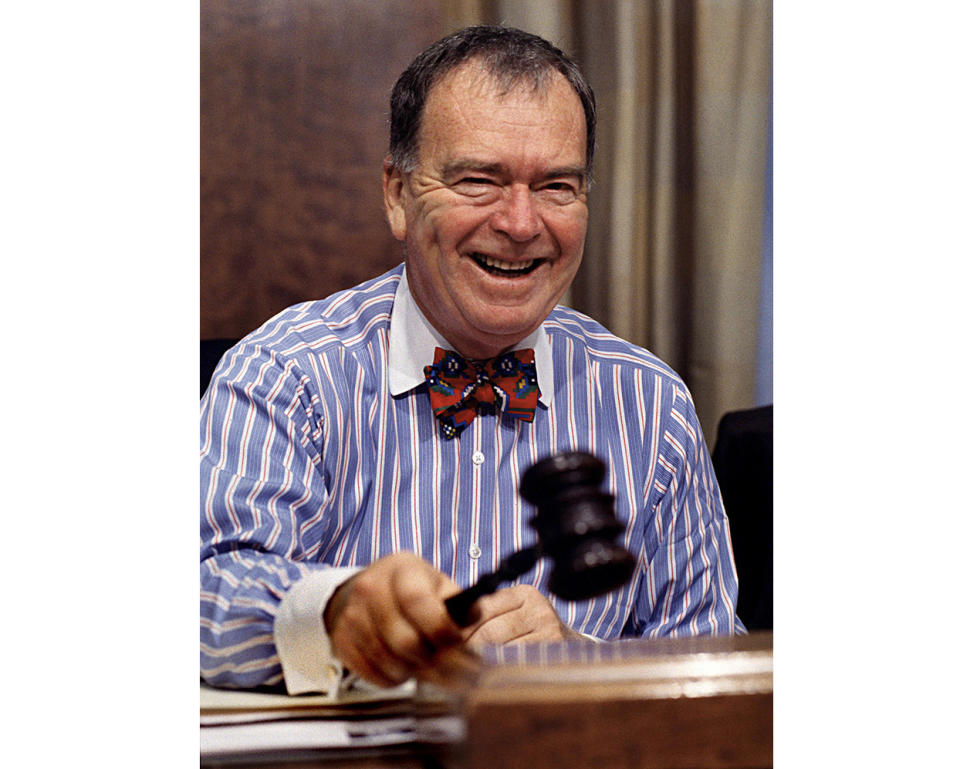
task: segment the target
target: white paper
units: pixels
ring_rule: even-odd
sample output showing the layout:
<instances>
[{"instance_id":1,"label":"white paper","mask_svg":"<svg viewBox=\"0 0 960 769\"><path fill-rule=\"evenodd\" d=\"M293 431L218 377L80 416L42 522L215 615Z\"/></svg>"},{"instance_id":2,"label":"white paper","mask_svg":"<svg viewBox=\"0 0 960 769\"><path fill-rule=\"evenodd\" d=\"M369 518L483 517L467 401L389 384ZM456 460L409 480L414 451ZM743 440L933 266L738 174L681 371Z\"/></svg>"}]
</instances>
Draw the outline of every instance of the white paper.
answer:
<instances>
[{"instance_id":1,"label":"white paper","mask_svg":"<svg viewBox=\"0 0 960 769\"><path fill-rule=\"evenodd\" d=\"M364 720L300 719L217 726L205 726L200 729L200 752L202 758L211 758L220 755L243 753L259 753L294 750L310 750L328 748L349 748L401 744L413 741L417 738L415 720L411 717Z\"/></svg>"}]
</instances>

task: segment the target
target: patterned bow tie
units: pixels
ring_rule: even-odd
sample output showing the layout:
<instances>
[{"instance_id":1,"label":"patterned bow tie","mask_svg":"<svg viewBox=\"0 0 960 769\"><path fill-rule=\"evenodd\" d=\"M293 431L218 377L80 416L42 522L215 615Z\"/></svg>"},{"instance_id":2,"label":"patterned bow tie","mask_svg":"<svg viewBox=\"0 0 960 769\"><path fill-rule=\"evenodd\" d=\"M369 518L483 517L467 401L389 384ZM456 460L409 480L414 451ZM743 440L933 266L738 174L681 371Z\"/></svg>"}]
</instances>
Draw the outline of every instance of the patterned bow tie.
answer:
<instances>
[{"instance_id":1,"label":"patterned bow tie","mask_svg":"<svg viewBox=\"0 0 960 769\"><path fill-rule=\"evenodd\" d=\"M540 391L537 381L533 349L514 350L487 360L469 360L455 352L436 347L433 365L425 366L424 371L430 390L431 405L446 439L455 437L480 413L490 413L497 407L507 414L528 422L532 421Z\"/></svg>"}]
</instances>

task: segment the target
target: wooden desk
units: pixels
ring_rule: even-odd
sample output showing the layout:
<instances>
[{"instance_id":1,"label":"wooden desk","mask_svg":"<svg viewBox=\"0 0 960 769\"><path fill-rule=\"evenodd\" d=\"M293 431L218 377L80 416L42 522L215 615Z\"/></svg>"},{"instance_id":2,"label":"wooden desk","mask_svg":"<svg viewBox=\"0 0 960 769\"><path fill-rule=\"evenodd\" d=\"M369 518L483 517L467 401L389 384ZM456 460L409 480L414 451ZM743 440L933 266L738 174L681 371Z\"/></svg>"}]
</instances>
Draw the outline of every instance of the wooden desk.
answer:
<instances>
[{"instance_id":1,"label":"wooden desk","mask_svg":"<svg viewBox=\"0 0 960 769\"><path fill-rule=\"evenodd\" d=\"M466 741L456 756L457 764L469 769L549 767L553 769L592 767L644 769L711 769L772 767L772 633L730 638L699 638L621 641L613 644L551 645L500 650L511 653L500 664L488 666L476 687L461 694L458 706L466 721Z\"/></svg>"}]
</instances>

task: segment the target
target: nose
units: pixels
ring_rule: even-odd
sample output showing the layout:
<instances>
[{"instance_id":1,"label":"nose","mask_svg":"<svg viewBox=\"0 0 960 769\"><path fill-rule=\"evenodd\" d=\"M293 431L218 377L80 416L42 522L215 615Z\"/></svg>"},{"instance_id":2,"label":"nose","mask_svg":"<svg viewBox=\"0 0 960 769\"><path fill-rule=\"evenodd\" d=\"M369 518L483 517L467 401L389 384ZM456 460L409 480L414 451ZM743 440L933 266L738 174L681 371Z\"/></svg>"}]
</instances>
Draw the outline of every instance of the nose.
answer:
<instances>
[{"instance_id":1,"label":"nose","mask_svg":"<svg viewBox=\"0 0 960 769\"><path fill-rule=\"evenodd\" d=\"M491 224L495 231L504 233L516 242L527 242L537 237L542 231L544 227L543 221L537 208L537 204L529 187L523 184L514 184L505 189L502 199L498 204L497 209L491 218Z\"/></svg>"}]
</instances>

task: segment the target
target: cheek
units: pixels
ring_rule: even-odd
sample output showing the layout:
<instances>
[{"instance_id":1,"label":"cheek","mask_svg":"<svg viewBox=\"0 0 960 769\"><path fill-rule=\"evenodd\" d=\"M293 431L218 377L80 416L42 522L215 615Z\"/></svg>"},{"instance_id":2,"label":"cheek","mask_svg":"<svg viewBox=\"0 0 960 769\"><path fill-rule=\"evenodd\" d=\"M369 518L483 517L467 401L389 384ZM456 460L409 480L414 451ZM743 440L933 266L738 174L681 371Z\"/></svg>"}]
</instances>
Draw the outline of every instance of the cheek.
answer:
<instances>
[{"instance_id":1,"label":"cheek","mask_svg":"<svg viewBox=\"0 0 960 769\"><path fill-rule=\"evenodd\" d=\"M449 247L450 235L450 217L443 207L422 207L414 213L415 227L411 228L415 237L426 255L432 255L438 249L442 251Z\"/></svg>"},{"instance_id":2,"label":"cheek","mask_svg":"<svg viewBox=\"0 0 960 769\"><path fill-rule=\"evenodd\" d=\"M564 255L578 262L582 251L586 234L587 218L585 210L584 213L564 217L553 224L552 230Z\"/></svg>"},{"instance_id":3,"label":"cheek","mask_svg":"<svg viewBox=\"0 0 960 769\"><path fill-rule=\"evenodd\" d=\"M453 251L468 237L477 232L490 217L490 211L484 206L460 203L456 204L439 205L426 209L422 213L424 227L433 234L433 238L443 251Z\"/></svg>"}]
</instances>

